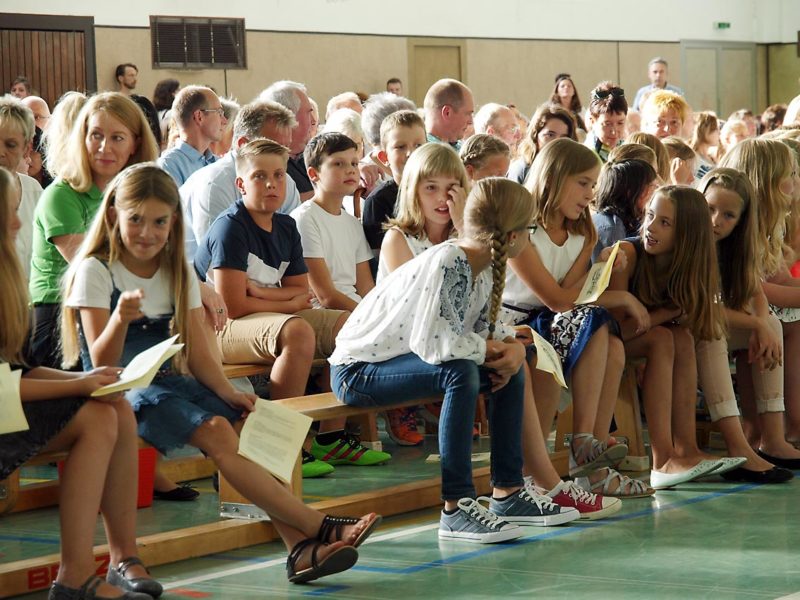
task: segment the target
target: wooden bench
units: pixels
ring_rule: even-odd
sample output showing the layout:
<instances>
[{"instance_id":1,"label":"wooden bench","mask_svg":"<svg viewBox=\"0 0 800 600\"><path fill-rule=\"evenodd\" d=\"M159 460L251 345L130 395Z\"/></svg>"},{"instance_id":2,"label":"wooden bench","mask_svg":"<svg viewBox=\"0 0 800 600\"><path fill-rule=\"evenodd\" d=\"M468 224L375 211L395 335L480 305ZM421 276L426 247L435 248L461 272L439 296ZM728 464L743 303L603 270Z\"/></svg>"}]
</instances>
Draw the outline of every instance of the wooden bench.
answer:
<instances>
[{"instance_id":1,"label":"wooden bench","mask_svg":"<svg viewBox=\"0 0 800 600\"><path fill-rule=\"evenodd\" d=\"M221 476L220 481L220 500L223 511L240 518L223 520L193 527L141 537L137 540L140 556L146 564L153 566L268 542L278 539L277 533L249 501L243 498ZM313 503L308 506L332 515L363 514L372 510L387 516L440 505L440 478L436 477L419 481ZM389 408L398 408L426 403L425 399L410 400L387 407L349 407L339 402L331 392L275 401L311 417L316 420L343 417L374 424L375 413ZM22 594L48 587L57 567L59 555L52 554L47 556L0 564L0 594ZM480 467L473 470L473 477L477 493L486 495L490 490L490 467ZM567 473L567 452L561 451L550 456L559 474ZM292 484L293 492L299 496L302 491L302 476L298 459ZM108 553L107 545L93 548L99 567L103 567Z\"/></svg>"}]
</instances>

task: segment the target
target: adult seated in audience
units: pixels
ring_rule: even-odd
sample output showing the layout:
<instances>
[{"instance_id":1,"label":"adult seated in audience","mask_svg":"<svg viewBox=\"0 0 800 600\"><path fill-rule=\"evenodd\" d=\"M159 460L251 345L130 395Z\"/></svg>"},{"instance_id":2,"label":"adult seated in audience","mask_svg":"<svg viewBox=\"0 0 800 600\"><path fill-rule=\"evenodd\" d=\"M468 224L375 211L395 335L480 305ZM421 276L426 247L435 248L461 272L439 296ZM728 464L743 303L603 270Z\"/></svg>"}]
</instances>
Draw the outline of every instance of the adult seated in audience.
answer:
<instances>
[{"instance_id":1,"label":"adult seated in audience","mask_svg":"<svg viewBox=\"0 0 800 600\"><path fill-rule=\"evenodd\" d=\"M128 96L132 94L136 86L138 79L138 67L131 63L118 64L115 70L115 79L117 83L117 91L120 93Z\"/></svg>"},{"instance_id":2,"label":"adult seated in audience","mask_svg":"<svg viewBox=\"0 0 800 600\"><path fill-rule=\"evenodd\" d=\"M187 259L193 260L198 243L204 236L216 218L238 200L240 196L236 183L235 153L238 148L251 141L266 138L286 146L290 143L296 120L291 111L278 103L266 101L255 101L240 108L234 123L234 142L230 151L218 161L194 173L179 189L185 214ZM288 214L300 204L300 196L292 179L287 181L286 200L277 212Z\"/></svg>"},{"instance_id":3,"label":"adult seated in audience","mask_svg":"<svg viewBox=\"0 0 800 600\"><path fill-rule=\"evenodd\" d=\"M30 264L32 252L33 220L34 210L43 189L38 182L28 175L17 172L17 167L29 152L34 134L34 114L21 101L11 96L0 97L0 166L5 167L16 178L21 191L21 197L17 212L21 225L16 237L16 248L26 281L30 273Z\"/></svg>"},{"instance_id":4,"label":"adult seated in audience","mask_svg":"<svg viewBox=\"0 0 800 600\"><path fill-rule=\"evenodd\" d=\"M651 91L662 90L667 90L682 96L684 95L683 91L679 88L667 83L668 71L668 63L664 58L658 57L654 57L648 64L648 76L651 83L639 89L636 94L634 99L633 106L633 111L641 111L644 101L644 96Z\"/></svg>"},{"instance_id":5,"label":"adult seated in audience","mask_svg":"<svg viewBox=\"0 0 800 600\"><path fill-rule=\"evenodd\" d=\"M297 123L292 132L291 144L289 144L290 154L287 171L295 183L302 202L310 199L314 194L313 186L307 172L303 154L305 148L311 137L311 131L314 123L313 114L313 108L304 85L296 82L286 80L275 82L260 93L259 100L277 102L293 112Z\"/></svg>"},{"instance_id":6,"label":"adult seated in audience","mask_svg":"<svg viewBox=\"0 0 800 600\"><path fill-rule=\"evenodd\" d=\"M157 112L154 106L150 100L144 96L137 94L130 94L130 98L137 104L144 114L147 120L159 148L162 146L162 140L160 124Z\"/></svg>"},{"instance_id":7,"label":"adult seated in audience","mask_svg":"<svg viewBox=\"0 0 800 600\"><path fill-rule=\"evenodd\" d=\"M507 107L503 105L495 103L487 103L480 108L478 112L474 115L474 129L477 134L484 134L493 135L503 140L509 147L514 154L522 136L519 125L513 112Z\"/></svg>"},{"instance_id":8,"label":"adult seated in audience","mask_svg":"<svg viewBox=\"0 0 800 600\"><path fill-rule=\"evenodd\" d=\"M625 128L628 105L624 90L610 81L606 81L597 85L590 94L589 117L591 131L587 134L584 145L595 151L603 162L607 161L609 153L618 145L622 143L625 136Z\"/></svg>"},{"instance_id":9,"label":"adult seated in audience","mask_svg":"<svg viewBox=\"0 0 800 600\"><path fill-rule=\"evenodd\" d=\"M578 128L585 132L587 131L582 114L583 108L576 88L570 74L565 73L561 73L556 76L554 88L550 98L550 102L560 106L569 111L573 116Z\"/></svg>"},{"instance_id":10,"label":"adult seated in audience","mask_svg":"<svg viewBox=\"0 0 800 600\"><path fill-rule=\"evenodd\" d=\"M161 128L162 142L165 144L167 137L167 133L170 115L175 96L180 88L180 82L176 79L171 78L159 81L154 89L152 101L158 115L160 130Z\"/></svg>"},{"instance_id":11,"label":"adult seated in audience","mask_svg":"<svg viewBox=\"0 0 800 600\"><path fill-rule=\"evenodd\" d=\"M386 91L390 93L394 94L398 96L402 96L403 92L402 81L398 78L390 78L386 83Z\"/></svg>"},{"instance_id":12,"label":"adult seated in audience","mask_svg":"<svg viewBox=\"0 0 800 600\"><path fill-rule=\"evenodd\" d=\"M210 144L221 139L226 122L220 100L210 88L191 85L180 90L176 96L173 106L173 112L180 131L180 138L173 147L165 151L158 160L159 166L172 176L179 188L196 170L216 161L216 158L209 148Z\"/></svg>"},{"instance_id":13,"label":"adult seated in audience","mask_svg":"<svg viewBox=\"0 0 800 600\"><path fill-rule=\"evenodd\" d=\"M392 178L391 169L378 156L382 148L381 141L381 127L385 118L391 114L400 110L409 110L416 111L416 105L409 99L390 92L383 92L369 96L364 105L364 109L361 116L361 123L365 138L365 149L366 155L362 162L366 162L377 166L381 173L380 182L386 181Z\"/></svg>"},{"instance_id":14,"label":"adult seated in audience","mask_svg":"<svg viewBox=\"0 0 800 600\"><path fill-rule=\"evenodd\" d=\"M688 104L681 95L668 90L659 90L650 94L642 107L642 132L652 134L660 138L671 136L680 136L685 123L690 116L691 110Z\"/></svg>"},{"instance_id":15,"label":"adult seated in audience","mask_svg":"<svg viewBox=\"0 0 800 600\"><path fill-rule=\"evenodd\" d=\"M59 177L59 166L66 164L65 155L72 127L77 119L78 115L88 99L85 94L75 91L65 92L57 102L50 119L48 128L43 134L43 144L45 151L45 167L48 173L54 178Z\"/></svg>"},{"instance_id":16,"label":"adult seated in audience","mask_svg":"<svg viewBox=\"0 0 800 600\"><path fill-rule=\"evenodd\" d=\"M454 79L441 79L433 84L427 92L424 101L425 122L428 142L448 143L458 150L468 130L473 124L474 101L471 90L464 84Z\"/></svg>"},{"instance_id":17,"label":"adult seated in audience","mask_svg":"<svg viewBox=\"0 0 800 600\"><path fill-rule=\"evenodd\" d=\"M328 102L326 109L326 121L330 118L333 113L341 109L347 108L354 111L360 115L364 109L358 95L353 92L343 92L331 98Z\"/></svg>"},{"instance_id":18,"label":"adult seated in audience","mask_svg":"<svg viewBox=\"0 0 800 600\"><path fill-rule=\"evenodd\" d=\"M29 95L20 101L33 112L35 125L37 127L43 131L47 129L51 115L51 113L47 103L41 98L39 96Z\"/></svg>"},{"instance_id":19,"label":"adult seated in audience","mask_svg":"<svg viewBox=\"0 0 800 600\"><path fill-rule=\"evenodd\" d=\"M30 82L25 76L19 75L12 83L10 89L10 94L17 98L22 99L33 93Z\"/></svg>"},{"instance_id":20,"label":"adult seated in audience","mask_svg":"<svg viewBox=\"0 0 800 600\"><path fill-rule=\"evenodd\" d=\"M536 155L546 144L558 138L565 137L577 141L577 125L572 112L556 104L546 103L537 108L524 137L519 146L516 158L512 161L507 176L511 179L521 184L524 182Z\"/></svg>"},{"instance_id":21,"label":"adult seated in audience","mask_svg":"<svg viewBox=\"0 0 800 600\"><path fill-rule=\"evenodd\" d=\"M744 108L733 112L728 119L728 121L736 119L739 120L743 120L747 125L747 137L756 137L758 134L759 122L753 114L753 112L749 109ZM797 104L797 107L800 107L800 100ZM795 108L795 115L798 108Z\"/></svg>"}]
</instances>

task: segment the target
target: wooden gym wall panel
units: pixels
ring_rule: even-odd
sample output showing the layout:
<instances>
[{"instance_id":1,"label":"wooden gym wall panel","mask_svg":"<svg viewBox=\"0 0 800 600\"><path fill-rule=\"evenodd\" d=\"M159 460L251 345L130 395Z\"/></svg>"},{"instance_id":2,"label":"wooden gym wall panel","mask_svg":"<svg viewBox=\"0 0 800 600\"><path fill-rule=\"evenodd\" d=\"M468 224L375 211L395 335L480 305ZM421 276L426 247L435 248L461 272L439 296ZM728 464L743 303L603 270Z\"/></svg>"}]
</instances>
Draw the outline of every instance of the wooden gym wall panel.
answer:
<instances>
[{"instance_id":1,"label":"wooden gym wall panel","mask_svg":"<svg viewBox=\"0 0 800 600\"><path fill-rule=\"evenodd\" d=\"M768 46L769 90L769 103L789 103L794 97L800 93L800 57L798 57L796 44L775 44Z\"/></svg>"},{"instance_id":2,"label":"wooden gym wall panel","mask_svg":"<svg viewBox=\"0 0 800 600\"><path fill-rule=\"evenodd\" d=\"M649 83L648 72L648 63L652 58L661 57L667 60L669 66L668 83L680 87L684 87L682 80L686 79L681 72L681 52L679 43L655 42L621 42L619 46L619 84L626 92L626 97L631 109L637 90Z\"/></svg>"}]
</instances>

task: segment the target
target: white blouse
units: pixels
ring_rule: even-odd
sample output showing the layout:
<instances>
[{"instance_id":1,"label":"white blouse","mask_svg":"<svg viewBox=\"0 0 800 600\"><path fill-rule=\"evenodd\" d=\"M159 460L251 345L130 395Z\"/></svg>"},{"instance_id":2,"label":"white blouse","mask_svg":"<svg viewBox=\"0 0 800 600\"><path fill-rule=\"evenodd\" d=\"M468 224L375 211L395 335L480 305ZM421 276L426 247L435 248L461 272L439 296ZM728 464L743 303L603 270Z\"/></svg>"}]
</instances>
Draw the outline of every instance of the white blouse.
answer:
<instances>
[{"instance_id":1,"label":"white blouse","mask_svg":"<svg viewBox=\"0 0 800 600\"><path fill-rule=\"evenodd\" d=\"M554 243L542 227L537 227L530 234L530 239L544 266L554 279L560 284L574 264L583 249L585 241L585 236L568 232L568 240L561 246ZM538 298L531 288L522 281L512 268L508 267L506 271L506 283L503 295L503 303L525 310L529 310L543 307L544 303ZM501 318L504 322L521 322L525 317L524 313L503 308Z\"/></svg>"},{"instance_id":2,"label":"white blouse","mask_svg":"<svg viewBox=\"0 0 800 600\"><path fill-rule=\"evenodd\" d=\"M420 238L409 234L396 227L392 227L402 234L413 257L415 257L434 245L432 243L423 232L422 237ZM388 268L384 260L379 260L376 284L389 274Z\"/></svg>"},{"instance_id":3,"label":"white blouse","mask_svg":"<svg viewBox=\"0 0 800 600\"><path fill-rule=\"evenodd\" d=\"M381 362L412 352L426 362L436 364L457 359L467 359L481 365L485 360L486 343L492 286L491 269L485 269L473 281L473 274L464 251L451 240L431 248L389 274L361 301L336 338L336 349L329 359L330 364L348 364L358 362ZM514 331L498 322L494 338L500 340L514 336Z\"/></svg>"}]
</instances>

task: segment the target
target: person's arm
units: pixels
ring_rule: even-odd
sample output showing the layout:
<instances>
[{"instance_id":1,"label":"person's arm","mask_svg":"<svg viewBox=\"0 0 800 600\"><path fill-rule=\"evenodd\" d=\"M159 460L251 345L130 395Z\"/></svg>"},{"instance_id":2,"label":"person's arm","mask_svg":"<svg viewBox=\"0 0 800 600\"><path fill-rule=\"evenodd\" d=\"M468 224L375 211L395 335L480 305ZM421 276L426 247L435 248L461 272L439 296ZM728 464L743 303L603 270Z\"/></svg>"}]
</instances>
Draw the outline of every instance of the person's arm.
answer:
<instances>
[{"instance_id":1,"label":"person's arm","mask_svg":"<svg viewBox=\"0 0 800 600\"><path fill-rule=\"evenodd\" d=\"M228 309L228 314L234 319L249 315L254 313L265 312L292 314L307 308L311 308L310 299L307 286L303 292L299 286L290 284L288 288L259 288L259 298L248 293L248 287L247 274L243 271L227 268L214 268L214 282L216 291L221 295ZM283 280L291 280L295 277L303 280L304 276L294 276Z\"/></svg>"},{"instance_id":2,"label":"person's arm","mask_svg":"<svg viewBox=\"0 0 800 600\"><path fill-rule=\"evenodd\" d=\"M573 308L580 291L563 287L556 281L543 264L538 253L530 241L525 241L525 247L517 257L508 259L508 264L517 275L522 282L526 284L547 307L554 312L565 312Z\"/></svg>"},{"instance_id":3,"label":"person's arm","mask_svg":"<svg viewBox=\"0 0 800 600\"><path fill-rule=\"evenodd\" d=\"M89 397L95 390L118 381L121 369L114 367L102 367L89 372L71 373L43 367L37 367L25 374L20 381L20 396L23 402L37 401L64 398ZM119 396L114 394L107 396L100 396L99 400L116 400Z\"/></svg>"},{"instance_id":4,"label":"person's arm","mask_svg":"<svg viewBox=\"0 0 800 600\"><path fill-rule=\"evenodd\" d=\"M399 229L393 228L387 231L384 237L380 250L379 260L384 263L389 273L390 273L414 257L403 234Z\"/></svg>"},{"instance_id":5,"label":"person's arm","mask_svg":"<svg viewBox=\"0 0 800 600\"><path fill-rule=\"evenodd\" d=\"M361 298L364 298L375 286L375 284L370 267L369 261L364 261L356 264L356 281L355 285L356 291Z\"/></svg>"},{"instance_id":6,"label":"person's arm","mask_svg":"<svg viewBox=\"0 0 800 600\"><path fill-rule=\"evenodd\" d=\"M626 341L644 333L657 323L654 323L654 312L657 320L664 317L659 311L648 312L639 300L628 292L629 283L635 271L637 260L635 248L628 242L621 242L619 252L624 254L624 260L620 262L621 268L612 270L609 286L602 296L618 295L623 303L627 302L630 310L626 312L619 306L610 309L619 322L622 339ZM680 311L669 318L679 317Z\"/></svg>"},{"instance_id":7,"label":"person's arm","mask_svg":"<svg viewBox=\"0 0 800 600\"><path fill-rule=\"evenodd\" d=\"M352 311L358 306L355 301L336 289L324 258L307 258L305 259L308 270L309 282L314 294L320 303L324 308Z\"/></svg>"},{"instance_id":8,"label":"person's arm","mask_svg":"<svg viewBox=\"0 0 800 600\"><path fill-rule=\"evenodd\" d=\"M240 409L244 412L250 412L254 409L255 395L238 391L232 385L225 375L219 360L209 349L208 345L203 343L189 343L188 347L188 365L191 372L199 382L212 391L233 408ZM204 317L202 308L194 308L189 311L190 331L198 332L202 330Z\"/></svg>"},{"instance_id":9,"label":"person's arm","mask_svg":"<svg viewBox=\"0 0 800 600\"><path fill-rule=\"evenodd\" d=\"M93 365L98 366L114 366L120 363L129 324L133 321L142 317L141 304L144 293L140 290L122 292L114 312L104 308L91 308L83 307L79 308L82 327Z\"/></svg>"},{"instance_id":10,"label":"person's arm","mask_svg":"<svg viewBox=\"0 0 800 600\"><path fill-rule=\"evenodd\" d=\"M75 256L84 238L84 233L78 234L69 234L52 237L50 240L65 260L70 263Z\"/></svg>"}]
</instances>

